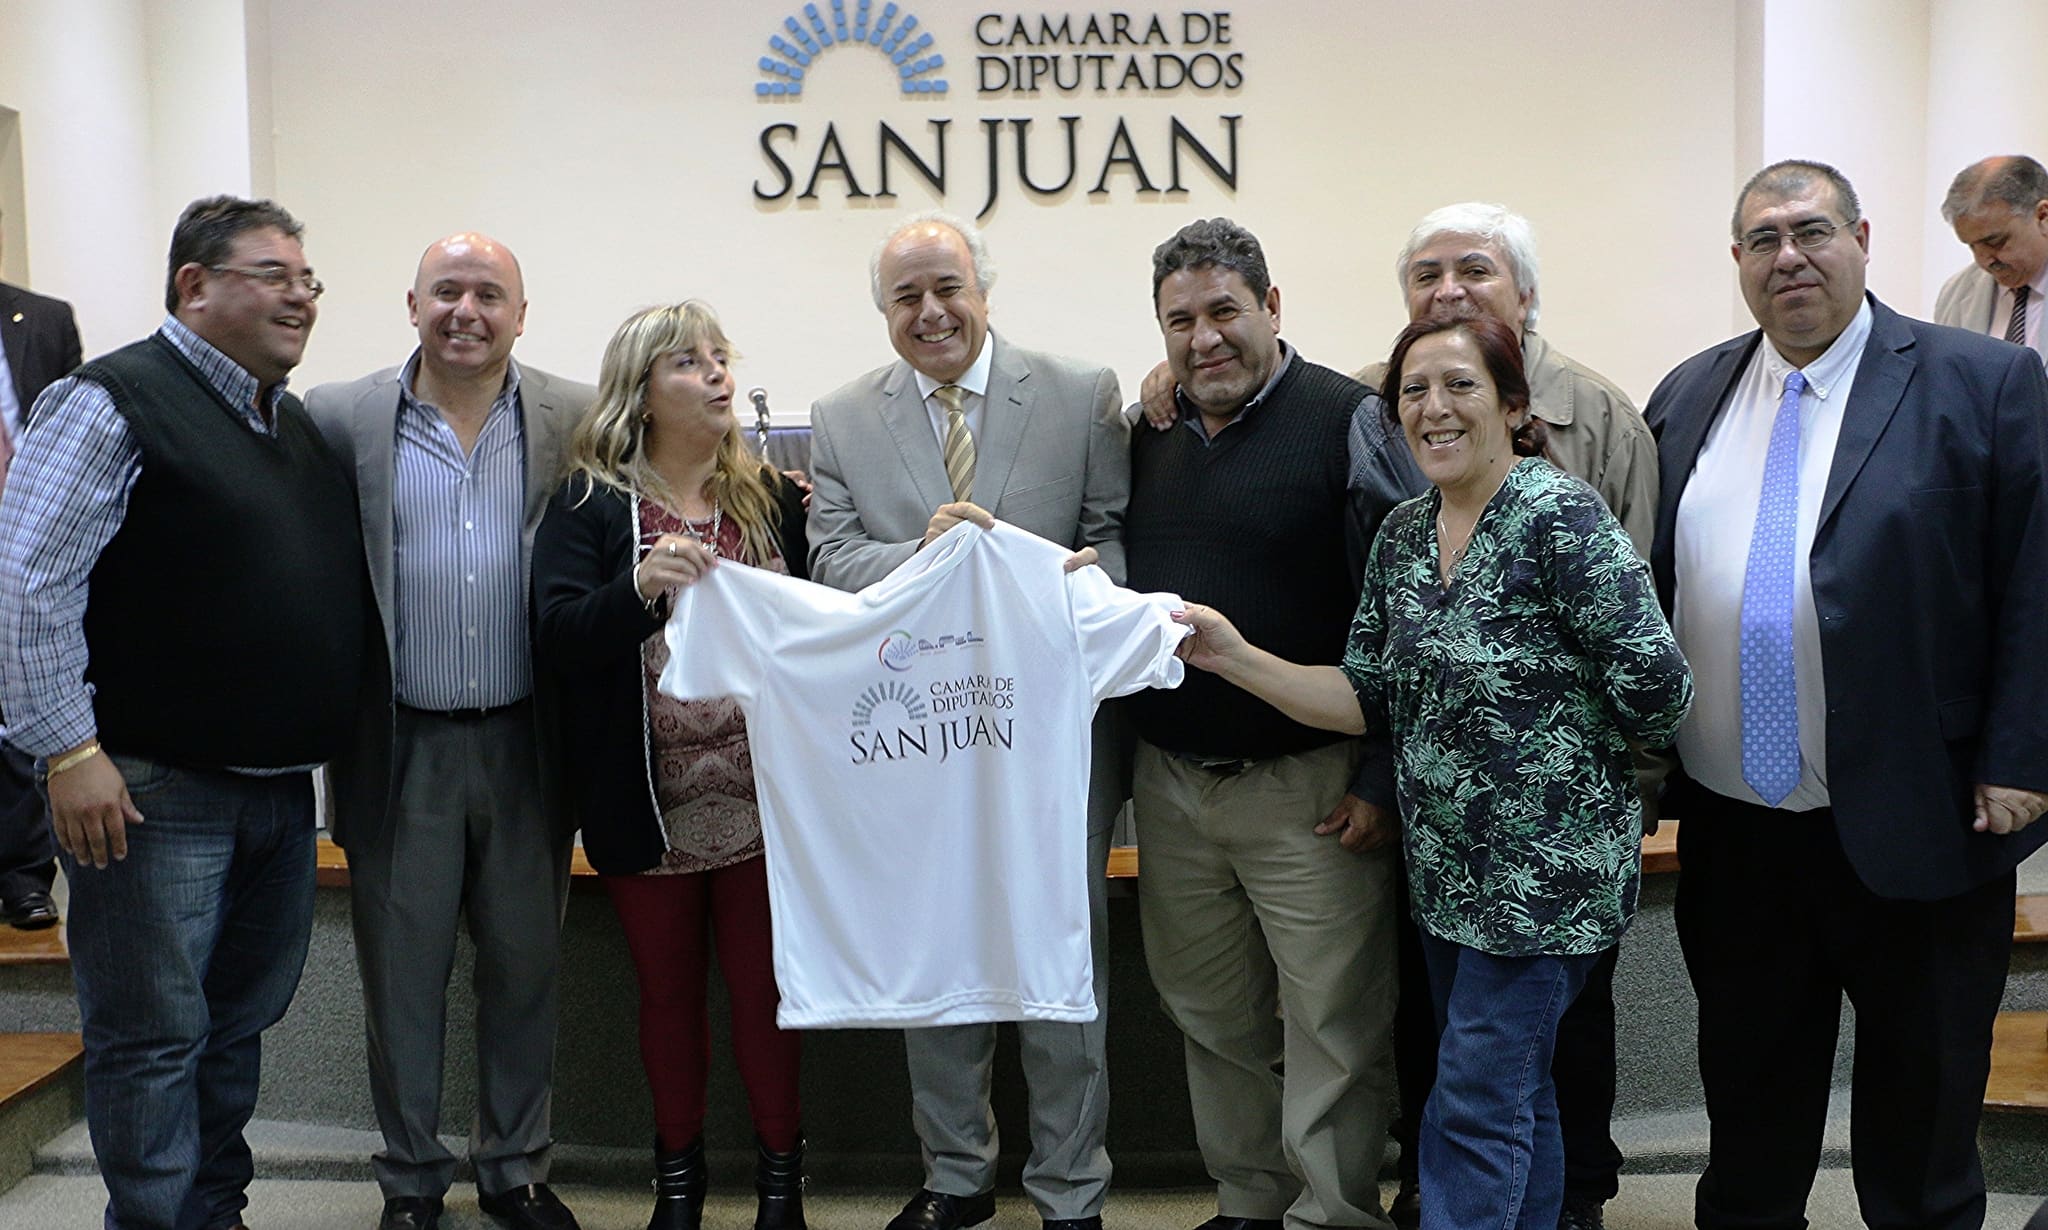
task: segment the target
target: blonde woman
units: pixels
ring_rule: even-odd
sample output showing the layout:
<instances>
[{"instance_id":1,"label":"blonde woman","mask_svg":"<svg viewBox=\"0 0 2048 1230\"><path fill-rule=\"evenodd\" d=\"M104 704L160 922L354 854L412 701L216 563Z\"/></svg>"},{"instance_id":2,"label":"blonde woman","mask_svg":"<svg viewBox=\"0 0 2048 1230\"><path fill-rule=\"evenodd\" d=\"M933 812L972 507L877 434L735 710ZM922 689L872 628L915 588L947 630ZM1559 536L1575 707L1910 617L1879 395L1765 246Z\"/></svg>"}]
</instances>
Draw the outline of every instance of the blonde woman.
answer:
<instances>
[{"instance_id":1,"label":"blonde woman","mask_svg":"<svg viewBox=\"0 0 2048 1230\"><path fill-rule=\"evenodd\" d=\"M798 1034L777 1029L768 896L747 731L737 703L674 701L655 688L668 654L661 632L671 595L723 559L804 576L804 514L799 490L747 449L733 407L732 348L710 307L693 301L641 311L620 325L604 354L598 395L571 442L571 472L539 529L533 557L538 656L557 679L564 746L588 855L617 910L638 974L640 1046L656 1110L657 1200L649 1230L697 1230L706 1184L702 1138L708 1063L707 957L714 942L731 1003L733 1047L759 1141L757 1230L802 1230Z\"/></svg>"}]
</instances>

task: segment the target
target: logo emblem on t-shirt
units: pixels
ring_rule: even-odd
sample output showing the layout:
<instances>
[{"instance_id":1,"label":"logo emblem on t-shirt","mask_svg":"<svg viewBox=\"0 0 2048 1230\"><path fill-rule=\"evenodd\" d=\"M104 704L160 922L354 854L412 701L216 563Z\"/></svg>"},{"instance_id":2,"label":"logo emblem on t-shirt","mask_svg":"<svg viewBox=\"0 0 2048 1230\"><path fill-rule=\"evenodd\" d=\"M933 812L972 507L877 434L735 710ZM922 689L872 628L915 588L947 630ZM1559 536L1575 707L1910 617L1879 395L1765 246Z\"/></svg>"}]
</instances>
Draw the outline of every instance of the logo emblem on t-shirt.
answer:
<instances>
[{"instance_id":1,"label":"logo emblem on t-shirt","mask_svg":"<svg viewBox=\"0 0 2048 1230\"><path fill-rule=\"evenodd\" d=\"M914 636L907 631L898 629L889 633L879 645L877 653L880 664L894 672L909 672L918 657L940 655L955 649L982 644L984 639L972 630L959 634L944 634L933 640Z\"/></svg>"},{"instance_id":2,"label":"logo emblem on t-shirt","mask_svg":"<svg viewBox=\"0 0 2048 1230\"><path fill-rule=\"evenodd\" d=\"M893 706L905 721L922 721L930 715L924 700L916 690L902 682L886 681L871 686L862 692L856 701L852 711L852 726L867 727L877 722L877 709Z\"/></svg>"},{"instance_id":3,"label":"logo emblem on t-shirt","mask_svg":"<svg viewBox=\"0 0 2048 1230\"><path fill-rule=\"evenodd\" d=\"M892 671L907 672L910 668L917 654L917 641L907 631L895 630L883 639L878 649L878 662Z\"/></svg>"},{"instance_id":4,"label":"logo emblem on t-shirt","mask_svg":"<svg viewBox=\"0 0 2048 1230\"><path fill-rule=\"evenodd\" d=\"M1004 753L1014 748L1016 689L1014 678L975 673L936 681L923 691L902 680L883 680L863 689L853 704L850 717L849 744L854 765L930 758L944 764L953 753L981 749Z\"/></svg>"}]
</instances>

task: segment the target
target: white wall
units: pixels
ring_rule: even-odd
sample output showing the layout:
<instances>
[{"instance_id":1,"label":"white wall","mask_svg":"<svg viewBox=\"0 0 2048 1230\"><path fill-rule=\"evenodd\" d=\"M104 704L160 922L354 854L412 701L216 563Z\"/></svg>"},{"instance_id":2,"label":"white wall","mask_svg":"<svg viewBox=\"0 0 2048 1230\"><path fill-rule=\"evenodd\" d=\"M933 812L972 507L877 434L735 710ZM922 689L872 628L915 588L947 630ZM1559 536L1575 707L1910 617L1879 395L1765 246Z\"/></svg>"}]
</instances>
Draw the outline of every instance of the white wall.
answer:
<instances>
[{"instance_id":1,"label":"white wall","mask_svg":"<svg viewBox=\"0 0 2048 1230\"><path fill-rule=\"evenodd\" d=\"M1932 287L1923 292L1923 256L1926 246L1924 187L1927 178L1928 0L1768 0L1762 87L1764 91L1762 164L1788 157L1814 158L1838 167L1855 186L1871 228L1870 289L1894 307L1912 314L1931 301Z\"/></svg>"},{"instance_id":2,"label":"white wall","mask_svg":"<svg viewBox=\"0 0 2048 1230\"><path fill-rule=\"evenodd\" d=\"M986 226L1002 274L992 296L996 325L1021 343L1110 361L1131 387L1162 352L1149 305L1149 250L1192 216L1229 213L1262 235L1282 294L1285 333L1310 356L1346 368L1381 356L1404 316L1389 262L1417 215L1467 196L1502 199L1534 218L1545 247L1545 328L1562 346L1642 394L1677 357L1725 335L1732 287L1721 237L1734 160L1733 5L1669 0L1536 5L1490 1L1450 6L1328 0L1237 8L1232 26L1248 79L1236 95L977 97L972 88L972 19L988 8L958 0L907 3L953 58L955 91L944 103L906 102L860 48L826 53L800 102L756 100L754 63L784 9L620 0L565 16L559 4L509 0L485 23L474 9L388 0L273 0L270 19L278 198L309 220L312 259L332 288L306 368L308 379L334 379L402 359L411 344L401 302L420 248L443 232L473 226L499 234L524 260L533 307L520 353L532 362L588 378L611 328L636 305L688 296L709 298L748 357L740 378L769 386L781 416L799 419L811 398L891 356L866 281L867 252L892 216L934 203L921 182L899 183L896 202L755 202L751 185L770 176L756 137L774 121L799 124L806 156L833 119L867 189L877 116L921 144L928 114L952 116L953 207L969 214L981 204L981 117L1034 116L1034 153L1055 156L1060 114L1081 115L1082 181L1050 207L1008 185ZM1149 168L1161 178L1169 114L1215 144L1218 113L1242 113L1240 186L1233 196L1196 169L1185 193L1143 200L1123 176L1107 199L1088 197L1116 115L1126 116Z\"/></svg>"},{"instance_id":3,"label":"white wall","mask_svg":"<svg viewBox=\"0 0 2048 1230\"><path fill-rule=\"evenodd\" d=\"M74 300L91 350L148 330L160 312L163 243L178 207L206 191L269 192L309 223L308 252L332 288L300 383L345 377L401 359L413 343L402 302L420 248L466 226L497 232L524 258L533 304L523 358L587 378L612 327L634 306L693 295L713 301L748 357L740 378L770 387L781 418L799 420L810 398L890 356L866 289L866 253L893 216L937 203L906 169L894 201L845 201L830 176L818 201L756 202L751 185L773 177L756 143L768 123L798 124L799 176L830 120L870 191L878 119L927 149L927 117L951 117L951 208L971 214L983 199L981 118L1031 117L1038 175L1060 154L1058 116L1082 117L1080 183L1051 201L1026 197L1006 166L1000 202L985 222L1002 276L992 296L997 326L1023 344L1101 358L1133 385L1160 353L1147 298L1149 249L1189 217L1225 212L1262 234L1283 296L1285 333L1311 357L1343 368L1379 357L1404 315L1388 264L1415 216L1451 199L1498 198L1535 220L1543 248L1544 332L1641 398L1673 362L1747 324L1727 257L1726 216L1735 186L1765 159L1806 155L1837 163L1857 182L1874 225L1872 286L1900 307L1923 310L1963 254L1933 210L1953 171L1984 153L2048 148L2048 82L1985 72L1985 47L2048 45L2048 7L2028 0L1481 0L1423 7L1387 0L1307 0L1232 10L1247 82L1222 93L978 95L972 21L990 8L960 0L904 2L951 57L949 98L905 102L865 48L827 53L800 101L756 99L754 62L789 5L770 7L617 0L573 13L543 0L432 6L396 0L10 0L0 11L0 105L19 110L27 255L38 287ZM1163 179L1168 116L1220 150L1220 113L1242 114L1237 191L1191 168L1185 192L1144 196L1119 172L1107 197L1090 196L1112 125L1124 116L1152 174Z\"/></svg>"},{"instance_id":4,"label":"white wall","mask_svg":"<svg viewBox=\"0 0 2048 1230\"><path fill-rule=\"evenodd\" d=\"M251 190L250 86L243 0L144 0L143 9L150 105L152 213L167 240L172 223L188 202L201 197L225 193L247 196Z\"/></svg>"},{"instance_id":5,"label":"white wall","mask_svg":"<svg viewBox=\"0 0 2048 1230\"><path fill-rule=\"evenodd\" d=\"M1941 282L1969 261L1969 254L1938 215L1939 206L1955 174L1973 162L1995 154L2025 153L2048 161L2048 77L2038 71L2038 53L2048 46L2048 5L2035 0L1942 0L1932 7L1928 46L1929 72L1927 173L1919 204L1928 232L1923 261L1923 294L1917 309L1930 313Z\"/></svg>"},{"instance_id":6,"label":"white wall","mask_svg":"<svg viewBox=\"0 0 2048 1230\"><path fill-rule=\"evenodd\" d=\"M148 70L141 5L137 0L10 0L0 14L0 103L19 112L24 191L23 230L36 288L73 300L87 350L109 348L153 327L161 312L163 248L155 235L168 233L170 220L154 221Z\"/></svg>"}]
</instances>

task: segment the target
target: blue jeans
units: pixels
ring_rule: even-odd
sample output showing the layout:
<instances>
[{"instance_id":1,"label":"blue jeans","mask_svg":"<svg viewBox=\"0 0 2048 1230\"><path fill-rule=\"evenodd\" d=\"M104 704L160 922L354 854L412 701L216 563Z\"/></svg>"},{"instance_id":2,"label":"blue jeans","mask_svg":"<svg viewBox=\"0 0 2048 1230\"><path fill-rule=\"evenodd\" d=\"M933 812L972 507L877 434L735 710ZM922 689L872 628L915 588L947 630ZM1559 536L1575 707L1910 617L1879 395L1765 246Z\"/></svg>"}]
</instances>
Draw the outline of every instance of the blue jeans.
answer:
<instances>
[{"instance_id":1,"label":"blue jeans","mask_svg":"<svg viewBox=\"0 0 2048 1230\"><path fill-rule=\"evenodd\" d=\"M1564 1158L1551 1071L1557 1023L1581 989L1600 955L1500 957L1422 934L1422 944L1441 1036L1436 1081L1422 1113L1419 1154L1422 1230L1555 1230L1563 1200Z\"/></svg>"},{"instance_id":2,"label":"blue jeans","mask_svg":"<svg viewBox=\"0 0 2048 1230\"><path fill-rule=\"evenodd\" d=\"M128 856L102 870L62 856L70 890L69 945L83 1026L87 1123L108 1196L106 1230L221 1230L239 1223L254 1165L243 1132L257 1101L262 1031L282 1018L298 983L308 945L314 892L314 817L309 773L264 778L177 768L131 757L113 757L145 822L127 826Z\"/></svg>"}]
</instances>

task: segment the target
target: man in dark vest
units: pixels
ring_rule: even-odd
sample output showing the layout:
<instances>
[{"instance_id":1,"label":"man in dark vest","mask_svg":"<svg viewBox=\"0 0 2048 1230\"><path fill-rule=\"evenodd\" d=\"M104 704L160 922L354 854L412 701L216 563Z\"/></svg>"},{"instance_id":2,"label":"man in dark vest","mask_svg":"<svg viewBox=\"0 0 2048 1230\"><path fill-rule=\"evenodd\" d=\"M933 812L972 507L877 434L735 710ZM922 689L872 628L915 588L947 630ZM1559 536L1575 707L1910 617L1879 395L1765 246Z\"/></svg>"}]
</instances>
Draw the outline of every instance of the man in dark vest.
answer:
<instances>
[{"instance_id":1,"label":"man in dark vest","mask_svg":"<svg viewBox=\"0 0 2048 1230\"><path fill-rule=\"evenodd\" d=\"M1396 997L1394 795L1390 746L1305 728L1216 676L1193 671L1181 689L1133 696L1129 708L1140 737L1132 791L1142 867L1140 902L1147 960L1166 1009L1183 1032L1197 1141L1218 1188L1218 1214L1202 1230L1385 1226L1377 1175L1394 1096L1388 1056ZM1253 642L1303 662L1338 662L1358 601L1366 554L1385 513L1427 484L1374 394L1348 377L1309 362L1280 339L1280 300L1256 237L1224 218L1187 225L1153 253L1154 300L1181 411L1171 430L1136 432L1125 542L1130 587L1171 593L1228 611Z\"/></svg>"},{"instance_id":2,"label":"man in dark vest","mask_svg":"<svg viewBox=\"0 0 2048 1230\"><path fill-rule=\"evenodd\" d=\"M301 358L322 288L304 259L298 221L272 202L219 197L193 202L178 220L170 245L166 319L154 335L90 362L40 396L0 503L0 697L14 742L38 759L70 889L70 950L84 1031L87 1122L108 1197L108 1230L222 1230L239 1226L254 1166L242 1133L257 1100L262 1032L285 1014L307 952L314 892L313 768L341 749L365 670L367 587L350 479L284 384Z\"/></svg>"}]
</instances>

